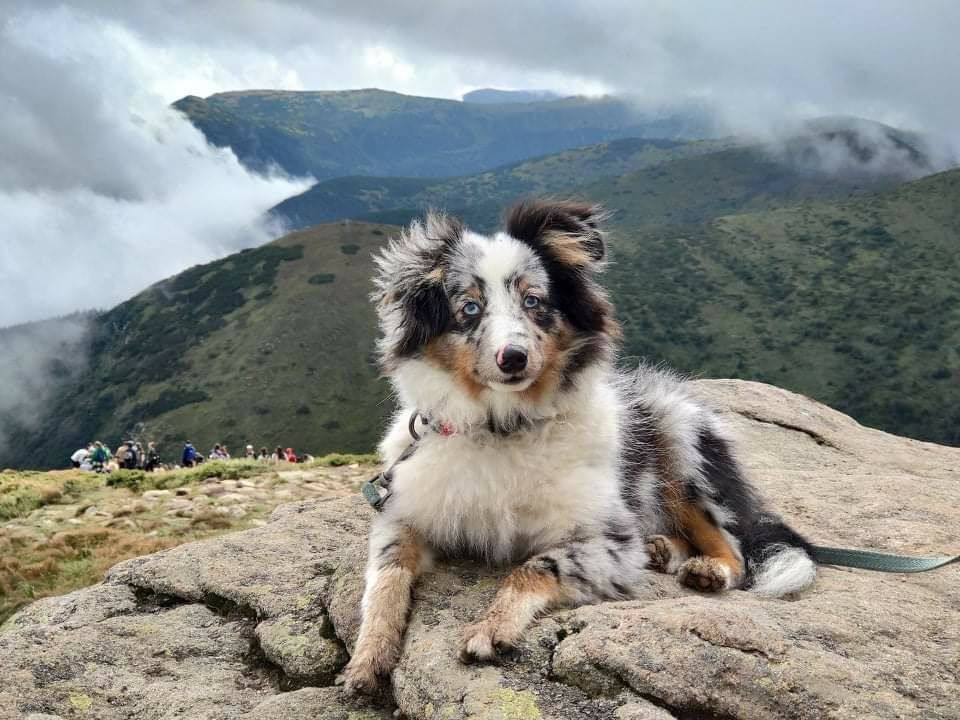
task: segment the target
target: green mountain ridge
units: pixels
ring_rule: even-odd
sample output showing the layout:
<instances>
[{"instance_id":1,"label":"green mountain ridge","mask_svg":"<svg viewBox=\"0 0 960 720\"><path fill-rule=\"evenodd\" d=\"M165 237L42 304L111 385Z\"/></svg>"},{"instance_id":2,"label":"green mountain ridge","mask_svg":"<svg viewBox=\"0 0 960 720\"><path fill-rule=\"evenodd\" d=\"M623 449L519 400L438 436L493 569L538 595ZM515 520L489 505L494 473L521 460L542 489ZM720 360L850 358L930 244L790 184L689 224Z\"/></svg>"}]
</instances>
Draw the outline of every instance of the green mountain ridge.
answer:
<instances>
[{"instance_id":1,"label":"green mountain ridge","mask_svg":"<svg viewBox=\"0 0 960 720\"><path fill-rule=\"evenodd\" d=\"M186 96L173 104L218 147L231 147L245 165L263 171L275 165L293 176L311 175L318 180L350 175L429 177L468 174L539 155L623 137L705 137L709 127L701 116L643 115L632 102L614 97L592 98L574 97L544 102L488 104L409 96L373 89L344 91L296 92L264 90L222 93L205 98Z\"/></svg>"},{"instance_id":2,"label":"green mountain ridge","mask_svg":"<svg viewBox=\"0 0 960 720\"><path fill-rule=\"evenodd\" d=\"M857 118L825 118L811 124L811 130L776 142L758 143L735 137L691 142L643 138L625 138L525 160L481 173L451 178L416 178L351 176L322 181L270 210L294 229L345 218L401 224L429 207L447 209L480 229L494 228L503 206L521 196L595 192L591 184L619 178L622 186L644 184L627 209L643 223L682 224L721 212L732 212L748 207L763 207L763 198L776 198L776 204L842 197L849 194L892 187L908 179L930 174L932 165L919 137ZM623 194L628 191L613 189L604 194Z\"/></svg>"}]
</instances>

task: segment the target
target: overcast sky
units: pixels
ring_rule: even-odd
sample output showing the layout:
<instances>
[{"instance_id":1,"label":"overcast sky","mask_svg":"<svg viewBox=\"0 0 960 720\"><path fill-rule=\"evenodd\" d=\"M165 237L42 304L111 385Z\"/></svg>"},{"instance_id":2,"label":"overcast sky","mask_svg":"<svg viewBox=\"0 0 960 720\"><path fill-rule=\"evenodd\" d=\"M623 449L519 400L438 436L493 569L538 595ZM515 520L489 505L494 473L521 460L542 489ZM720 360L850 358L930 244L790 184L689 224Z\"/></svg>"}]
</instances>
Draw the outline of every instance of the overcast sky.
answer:
<instances>
[{"instance_id":1,"label":"overcast sky","mask_svg":"<svg viewBox=\"0 0 960 720\"><path fill-rule=\"evenodd\" d=\"M265 209L306 186L306 179L251 176L228 151L217 151L166 104L182 96L246 88L335 89L373 86L411 93L454 98L475 87L547 88L570 93L622 92L653 105L698 97L712 104L730 131L769 132L801 118L829 114L856 114L960 140L956 119L960 104L960 2L949 0L761 2L597 1L426 2L185 0L74 2L0 0L0 326L90 307L106 307L183 268L268 239L275 231L258 220Z\"/></svg>"}]
</instances>

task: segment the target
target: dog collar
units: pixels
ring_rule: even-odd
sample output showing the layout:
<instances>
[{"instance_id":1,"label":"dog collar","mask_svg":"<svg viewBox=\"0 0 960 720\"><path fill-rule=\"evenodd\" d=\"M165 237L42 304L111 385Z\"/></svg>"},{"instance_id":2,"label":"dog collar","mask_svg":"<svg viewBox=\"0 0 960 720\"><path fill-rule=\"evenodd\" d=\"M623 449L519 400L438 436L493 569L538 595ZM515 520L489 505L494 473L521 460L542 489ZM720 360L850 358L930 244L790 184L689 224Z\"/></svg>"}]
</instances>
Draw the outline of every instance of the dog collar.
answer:
<instances>
[{"instance_id":1,"label":"dog collar","mask_svg":"<svg viewBox=\"0 0 960 720\"><path fill-rule=\"evenodd\" d=\"M423 436L420 431L425 428L438 435L446 437L474 432L488 432L499 437L506 437L522 430L531 429L541 423L557 419L555 418L545 418L538 420L533 420L519 415L512 421L499 420L490 415L485 425L466 428L457 428L453 423L436 418L431 413L415 410L411 413L408 423L408 431L414 441L419 441Z\"/></svg>"}]
</instances>

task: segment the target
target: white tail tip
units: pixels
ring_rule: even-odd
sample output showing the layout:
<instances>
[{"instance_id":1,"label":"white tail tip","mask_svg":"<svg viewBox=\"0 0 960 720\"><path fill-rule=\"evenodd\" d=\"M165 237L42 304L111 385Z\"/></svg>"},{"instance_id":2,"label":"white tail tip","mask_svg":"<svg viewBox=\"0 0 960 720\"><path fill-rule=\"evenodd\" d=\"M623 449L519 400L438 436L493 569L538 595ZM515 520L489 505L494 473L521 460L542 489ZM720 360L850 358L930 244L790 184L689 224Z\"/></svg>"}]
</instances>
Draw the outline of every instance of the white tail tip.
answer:
<instances>
[{"instance_id":1,"label":"white tail tip","mask_svg":"<svg viewBox=\"0 0 960 720\"><path fill-rule=\"evenodd\" d=\"M753 593L765 597L779 597L801 591L813 583L816 573L816 566L812 559L800 548L784 545L779 545L770 548L768 552L772 552L755 571L753 581L748 590Z\"/></svg>"}]
</instances>

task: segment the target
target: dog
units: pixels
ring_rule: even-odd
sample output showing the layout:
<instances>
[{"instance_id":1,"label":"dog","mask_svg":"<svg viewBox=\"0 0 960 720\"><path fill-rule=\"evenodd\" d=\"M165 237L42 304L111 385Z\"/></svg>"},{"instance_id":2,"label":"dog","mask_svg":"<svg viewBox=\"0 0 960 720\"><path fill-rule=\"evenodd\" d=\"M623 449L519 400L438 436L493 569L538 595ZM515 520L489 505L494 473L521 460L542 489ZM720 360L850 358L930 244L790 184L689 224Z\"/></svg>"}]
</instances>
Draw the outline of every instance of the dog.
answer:
<instances>
[{"instance_id":1,"label":"dog","mask_svg":"<svg viewBox=\"0 0 960 720\"><path fill-rule=\"evenodd\" d=\"M458 653L464 662L490 661L502 650L516 645L535 618L550 609L633 597L648 569L676 575L682 584L707 593L742 587L772 598L799 591L814 582L815 568L808 542L768 509L741 471L729 436L718 416L694 399L682 380L664 370L643 366L630 372L617 371L614 363L620 332L611 304L598 279L607 259L603 208L577 201L522 201L507 213L504 231L488 236L471 232L453 217L434 212L413 223L376 256L375 301L382 335L377 347L382 367L398 393L400 409L380 448L388 469L382 479L382 510L372 522L360 634L341 680L350 692L371 693L397 662L417 577L429 569L434 556L472 556L494 564L514 564L486 613L464 631Z\"/></svg>"}]
</instances>

